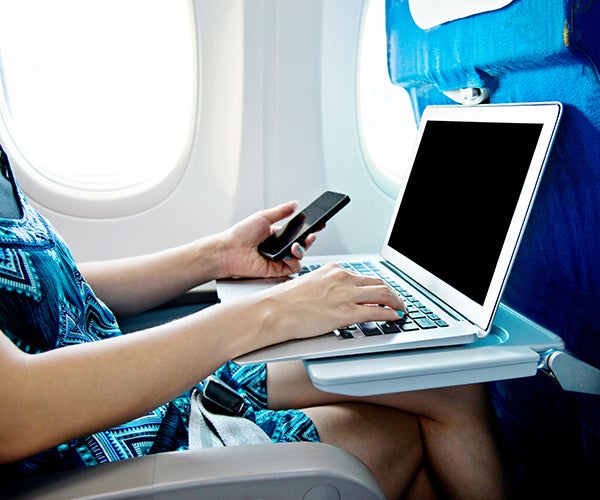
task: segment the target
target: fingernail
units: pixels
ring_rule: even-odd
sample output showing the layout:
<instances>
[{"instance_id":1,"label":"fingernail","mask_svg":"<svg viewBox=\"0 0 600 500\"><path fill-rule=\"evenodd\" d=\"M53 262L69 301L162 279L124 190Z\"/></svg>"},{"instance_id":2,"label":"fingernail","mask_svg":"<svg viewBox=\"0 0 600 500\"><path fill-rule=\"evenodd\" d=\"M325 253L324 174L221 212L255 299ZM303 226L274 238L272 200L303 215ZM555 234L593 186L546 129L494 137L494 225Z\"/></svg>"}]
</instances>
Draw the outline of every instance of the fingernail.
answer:
<instances>
[{"instance_id":1,"label":"fingernail","mask_svg":"<svg viewBox=\"0 0 600 500\"><path fill-rule=\"evenodd\" d=\"M298 249L299 252L302 253L304 252L304 250L302 246L299 246Z\"/></svg>"},{"instance_id":2,"label":"fingernail","mask_svg":"<svg viewBox=\"0 0 600 500\"><path fill-rule=\"evenodd\" d=\"M285 256L284 259L287 260L291 260L291 256L287 255L289 256Z\"/></svg>"},{"instance_id":3,"label":"fingernail","mask_svg":"<svg viewBox=\"0 0 600 500\"><path fill-rule=\"evenodd\" d=\"M405 314L402 310L398 310L397 313L400 318L402 318L406 315Z\"/></svg>"}]
</instances>

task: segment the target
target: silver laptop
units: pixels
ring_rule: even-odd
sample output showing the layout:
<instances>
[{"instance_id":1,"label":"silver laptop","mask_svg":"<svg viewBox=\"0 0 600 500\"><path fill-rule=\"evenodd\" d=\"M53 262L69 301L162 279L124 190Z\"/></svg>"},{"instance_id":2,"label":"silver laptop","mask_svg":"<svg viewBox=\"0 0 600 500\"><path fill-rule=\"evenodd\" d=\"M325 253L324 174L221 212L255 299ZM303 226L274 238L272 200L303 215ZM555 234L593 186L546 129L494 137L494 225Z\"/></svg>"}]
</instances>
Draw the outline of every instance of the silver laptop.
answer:
<instances>
[{"instance_id":1,"label":"silver laptop","mask_svg":"<svg viewBox=\"0 0 600 500\"><path fill-rule=\"evenodd\" d=\"M407 177L399 193L380 254L319 257L308 257L303 261L309 270L334 259L353 271L380 276L401 295L409 312L408 317L396 323L370 322L346 327L314 338L289 341L261 349L237 358L239 363L332 357L398 350L466 344L488 334L522 236L562 112L561 103L462 106L429 106L423 113ZM217 292L222 302L275 285L282 280L222 280L217 282Z\"/></svg>"}]
</instances>

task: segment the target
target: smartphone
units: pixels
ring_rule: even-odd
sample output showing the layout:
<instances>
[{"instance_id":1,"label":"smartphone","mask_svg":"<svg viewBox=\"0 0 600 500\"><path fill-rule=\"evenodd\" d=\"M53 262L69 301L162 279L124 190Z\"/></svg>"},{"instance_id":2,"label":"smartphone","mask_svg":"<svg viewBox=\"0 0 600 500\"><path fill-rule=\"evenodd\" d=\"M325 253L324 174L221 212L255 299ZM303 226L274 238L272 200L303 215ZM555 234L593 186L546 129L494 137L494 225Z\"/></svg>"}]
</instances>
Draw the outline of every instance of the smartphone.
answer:
<instances>
[{"instance_id":1,"label":"smartphone","mask_svg":"<svg viewBox=\"0 0 600 500\"><path fill-rule=\"evenodd\" d=\"M262 255L271 260L278 261L291 254L291 248L294 242L298 242L303 245L305 239L309 234L321 229L327 221L349 203L350 199L348 195L331 191L326 191L309 205L296 215L282 228L269 237L258 246L258 250Z\"/></svg>"}]
</instances>

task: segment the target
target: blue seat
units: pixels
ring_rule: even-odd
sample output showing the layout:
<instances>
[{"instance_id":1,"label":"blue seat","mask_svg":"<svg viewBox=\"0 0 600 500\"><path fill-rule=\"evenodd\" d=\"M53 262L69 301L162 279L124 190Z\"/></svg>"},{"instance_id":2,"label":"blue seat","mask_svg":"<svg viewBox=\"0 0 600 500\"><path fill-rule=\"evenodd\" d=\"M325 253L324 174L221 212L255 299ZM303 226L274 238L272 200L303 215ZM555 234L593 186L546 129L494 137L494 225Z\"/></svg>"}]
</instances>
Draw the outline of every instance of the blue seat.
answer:
<instances>
[{"instance_id":1,"label":"blue seat","mask_svg":"<svg viewBox=\"0 0 600 500\"><path fill-rule=\"evenodd\" d=\"M471 96L481 96L492 103L559 101L564 104L563 120L536 202L503 298L508 305L562 337L570 354L590 365L600 368L600 329L597 319L600 301L600 170L600 2L567 0L514 0L502 8L449 21L434 27L422 29L414 22L408 0L386 0L389 72L392 82L409 91L417 120L426 105L468 103ZM590 485L598 487L600 464L600 396L565 391L543 372L534 377L493 383L490 387L514 470L517 490L524 495L573 493Z\"/></svg>"}]
</instances>

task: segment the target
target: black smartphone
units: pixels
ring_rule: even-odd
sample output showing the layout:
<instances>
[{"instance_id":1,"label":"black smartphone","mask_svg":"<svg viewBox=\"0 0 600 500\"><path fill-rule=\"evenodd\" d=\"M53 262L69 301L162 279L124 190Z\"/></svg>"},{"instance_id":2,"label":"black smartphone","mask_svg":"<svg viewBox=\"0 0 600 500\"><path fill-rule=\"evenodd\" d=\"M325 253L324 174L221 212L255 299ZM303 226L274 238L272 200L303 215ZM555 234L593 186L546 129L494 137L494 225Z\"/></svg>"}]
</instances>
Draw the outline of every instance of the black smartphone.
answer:
<instances>
[{"instance_id":1,"label":"black smartphone","mask_svg":"<svg viewBox=\"0 0 600 500\"><path fill-rule=\"evenodd\" d=\"M262 242L258 247L259 252L265 257L275 261L278 261L291 254L291 248L294 242L304 243L305 238L311 233L321 229L327 221L349 203L350 199L348 195L331 191L326 191L309 205L296 215L282 228Z\"/></svg>"}]
</instances>

